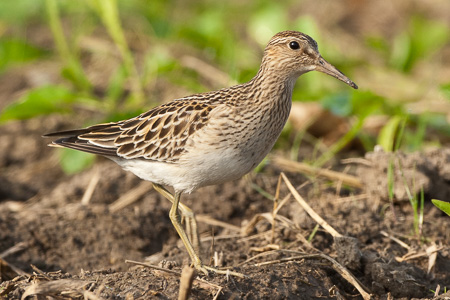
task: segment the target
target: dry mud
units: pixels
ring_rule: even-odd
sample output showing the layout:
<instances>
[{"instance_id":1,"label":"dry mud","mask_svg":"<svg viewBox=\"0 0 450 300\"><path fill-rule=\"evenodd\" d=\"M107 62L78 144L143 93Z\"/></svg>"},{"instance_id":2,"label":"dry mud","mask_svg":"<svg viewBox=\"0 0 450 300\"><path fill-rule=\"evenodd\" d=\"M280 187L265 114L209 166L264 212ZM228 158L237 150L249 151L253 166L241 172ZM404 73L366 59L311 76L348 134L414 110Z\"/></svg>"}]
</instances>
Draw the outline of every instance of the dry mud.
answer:
<instances>
[{"instance_id":1,"label":"dry mud","mask_svg":"<svg viewBox=\"0 0 450 300\"><path fill-rule=\"evenodd\" d=\"M364 286L374 299L390 299L433 298L433 292L440 285L440 299L445 299L442 291L450 286L449 218L431 204L430 199L449 195L449 148L425 153L393 156L380 152L366 155L365 161L351 164L350 173L357 174L365 188L360 189L346 188L338 183L288 172L287 177L317 213L346 238L337 241L320 227L310 242L306 241L317 225L292 197L281 207L272 237L272 223L263 217L272 214L273 202L262 194L259 189L275 194L280 169L274 164L268 164L260 173L253 173L238 181L201 189L181 199L199 215L199 227L202 239L202 257L205 262L212 263L215 252L220 258L218 263L245 274L246 278L213 275L207 276L200 275L195 281L190 295L192 299L283 299L362 299L361 295L330 261L310 254L326 255L338 260ZM40 135L61 125L61 118L43 118L27 121L10 123L2 127L0 138L0 244L1 272L0 297L13 300L26 296L31 299L67 298L108 299L177 299L180 287L180 276L124 262L132 260L158 265L178 272L189 263L188 256L168 217L170 203L144 183L108 160L100 158L94 166L76 175L68 176L61 171L55 150L47 148ZM399 186L395 203L389 204L385 191L387 166L391 160L400 162L402 176L422 184L426 197L421 238L417 238L413 229L413 210ZM137 189L144 191L131 204L117 210L113 204L121 197ZM100 176L88 204L82 205L81 201L89 185L96 176ZM425 253L437 248L436 261L428 271L430 256ZM207 217L225 222L230 226L214 225ZM280 195L282 200L290 191L282 184ZM402 261L398 260L410 253L422 254ZM253 226L249 226L256 216L263 216ZM343 166L336 163L333 169L342 170Z\"/></svg>"}]
</instances>

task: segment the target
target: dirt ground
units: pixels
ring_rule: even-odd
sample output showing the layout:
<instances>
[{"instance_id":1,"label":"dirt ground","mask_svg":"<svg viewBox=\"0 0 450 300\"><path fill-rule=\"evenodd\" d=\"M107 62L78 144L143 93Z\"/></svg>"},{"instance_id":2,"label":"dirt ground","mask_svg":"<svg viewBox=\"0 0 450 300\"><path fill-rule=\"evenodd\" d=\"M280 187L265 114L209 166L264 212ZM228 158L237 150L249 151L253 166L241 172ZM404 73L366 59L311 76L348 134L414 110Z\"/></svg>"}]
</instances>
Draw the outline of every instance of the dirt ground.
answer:
<instances>
[{"instance_id":1,"label":"dirt ground","mask_svg":"<svg viewBox=\"0 0 450 300\"><path fill-rule=\"evenodd\" d=\"M246 275L246 279L221 275L200 276L193 282L191 299L314 299L361 299L361 294L342 274L342 270L324 256L334 258L364 286L374 299L392 299L431 298L440 285L439 299L449 299L450 293L442 295L444 289L450 287L449 218L433 206L428 199L450 194L450 148L418 154L398 154L404 177L413 172L417 182L424 187L426 199L421 239L416 238L413 229L413 209L400 190L396 192L397 202L391 205L386 201L386 170L390 155L381 152L369 153L364 161L336 162L333 169L356 175L364 187L355 189L320 177L309 177L293 172L286 172L287 177L316 212L341 234L348 237L335 242L332 236L320 227L308 243L308 238L315 229L316 223L292 197L280 208L272 241L272 222L273 201L264 196L259 190L275 195L279 173L284 169L274 162L268 164L261 172L253 173L238 181L201 189L181 199L197 213L202 241L202 255L205 262L213 263L214 252L220 264ZM73 176L64 175L58 164L57 151L46 146L46 141L39 136L45 132L69 126L63 117L47 117L34 120L10 123L2 127L0 134L0 245L1 273L0 298L13 299L35 294L36 299L65 298L110 299L177 299L180 288L180 276L124 261L132 260L168 268L179 273L190 260L168 218L170 203L145 183L108 160L100 158L93 167ZM84 204L80 201L94 183L96 188ZM135 201L122 207L116 202L124 197ZM280 200L290 193L284 183L281 187ZM217 225L210 218L227 223Z\"/></svg>"},{"instance_id":2,"label":"dirt ground","mask_svg":"<svg viewBox=\"0 0 450 300\"><path fill-rule=\"evenodd\" d=\"M283 165L272 158L259 172L254 172L237 181L201 189L183 197L182 201L196 212L202 243L202 259L210 265L218 264L244 274L245 278L221 275L197 275L190 294L191 299L363 299L363 294L374 299L450 299L450 218L433 206L430 199L450 200L450 147L420 153L391 155L381 152L362 154L347 151L327 167L341 174L353 175L357 182L356 187L336 178L308 175L296 171L293 163ZM0 299L179 299L182 268L190 263L188 255L169 219L170 203L145 183L107 159L99 157L94 166L76 175L64 175L58 161L58 150L47 147L41 135L52 131L80 127L90 116L48 116L25 121L10 122L0 127ZM61 82L61 65L54 58L8 71L0 77L0 110L27 90L44 84ZM317 9L315 2L311 10L320 12L332 27L339 14L344 27L366 31L374 30L380 23L387 24L380 29L385 37L393 33L392 27L403 20L391 6L373 1L365 4L378 7L369 19L362 6L350 16L343 5L342 12ZM344 237L335 238L307 214L292 195L287 201L281 201L275 224L271 221L274 205L271 195L275 195L279 176L282 171L315 212ZM408 200L407 185L413 194L423 188L425 198L423 220L420 237L414 232L414 211ZM162 99L172 99L186 93L158 81L155 85ZM86 64L87 74L98 74L99 82L94 85L106 84L103 74L111 68L100 63ZM392 161L395 166L395 202L389 203L387 168ZM53 43L50 32L41 28L44 34L40 35L30 29L29 38L52 49ZM310 160L315 146L304 144L297 161ZM141 262L171 270L167 272L126 261ZM279 199L284 199L291 192L283 182ZM433 10L434 14L447 16L440 3ZM402 7L414 10L409 1L403 1ZM272 155L288 156L274 151Z\"/></svg>"}]
</instances>

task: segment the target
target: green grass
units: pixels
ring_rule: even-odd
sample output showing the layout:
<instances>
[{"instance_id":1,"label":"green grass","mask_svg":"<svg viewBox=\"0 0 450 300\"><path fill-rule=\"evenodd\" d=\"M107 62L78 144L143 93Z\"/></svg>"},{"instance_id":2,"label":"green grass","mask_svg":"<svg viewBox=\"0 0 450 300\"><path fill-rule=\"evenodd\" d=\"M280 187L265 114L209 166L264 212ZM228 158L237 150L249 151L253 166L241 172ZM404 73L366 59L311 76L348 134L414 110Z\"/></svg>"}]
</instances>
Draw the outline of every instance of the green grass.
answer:
<instances>
[{"instance_id":1,"label":"green grass","mask_svg":"<svg viewBox=\"0 0 450 300\"><path fill-rule=\"evenodd\" d=\"M418 194L411 192L417 190L415 184L415 178L413 177L412 187L410 187L404 174L400 159L392 154L389 160L387 172L388 192L389 203L395 219L394 197L395 199L394 191L396 182L394 174L399 173L403 182L403 187L406 192L409 201L413 211L413 228L414 234L420 239L422 236L422 231L424 211L424 202L425 200L423 187ZM378 138L380 147L381 146L385 152L394 152L399 150L404 134L407 121L407 117L403 116L395 116L388 121L381 131Z\"/></svg>"},{"instance_id":2,"label":"green grass","mask_svg":"<svg viewBox=\"0 0 450 300\"><path fill-rule=\"evenodd\" d=\"M100 17L105 28L106 28L114 43L120 52L123 63L123 68L125 72L125 76L129 77L131 84L132 95L127 101L136 101L138 106L144 104L144 94L141 79L139 76L137 68L132 54L130 50L124 34L119 16L117 0L90 0L88 2L95 10Z\"/></svg>"},{"instance_id":3,"label":"green grass","mask_svg":"<svg viewBox=\"0 0 450 300\"><path fill-rule=\"evenodd\" d=\"M48 17L49 26L51 30L59 56L63 62L64 66L62 71L66 78L70 80L80 92L89 92L92 88L90 83L85 74L78 57L76 57L68 43L64 34L57 0L45 0Z\"/></svg>"}]
</instances>

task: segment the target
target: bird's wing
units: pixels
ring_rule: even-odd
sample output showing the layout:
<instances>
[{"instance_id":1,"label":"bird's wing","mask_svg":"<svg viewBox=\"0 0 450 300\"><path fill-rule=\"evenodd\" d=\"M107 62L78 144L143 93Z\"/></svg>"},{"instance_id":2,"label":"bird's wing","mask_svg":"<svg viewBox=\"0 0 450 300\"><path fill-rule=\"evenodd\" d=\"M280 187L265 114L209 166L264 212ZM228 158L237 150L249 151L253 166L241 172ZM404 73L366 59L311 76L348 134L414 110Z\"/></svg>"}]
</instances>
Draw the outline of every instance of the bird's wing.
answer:
<instances>
[{"instance_id":1,"label":"bird's wing","mask_svg":"<svg viewBox=\"0 0 450 300\"><path fill-rule=\"evenodd\" d=\"M50 145L64 147L101 155L122 157L127 159L140 158L158 161L175 162L184 151L187 139L208 123L210 112L215 106L208 103L191 99L184 100L180 99L154 108L134 118L114 123L99 124L83 129L58 132L48 134L43 137L60 137Z\"/></svg>"}]
</instances>

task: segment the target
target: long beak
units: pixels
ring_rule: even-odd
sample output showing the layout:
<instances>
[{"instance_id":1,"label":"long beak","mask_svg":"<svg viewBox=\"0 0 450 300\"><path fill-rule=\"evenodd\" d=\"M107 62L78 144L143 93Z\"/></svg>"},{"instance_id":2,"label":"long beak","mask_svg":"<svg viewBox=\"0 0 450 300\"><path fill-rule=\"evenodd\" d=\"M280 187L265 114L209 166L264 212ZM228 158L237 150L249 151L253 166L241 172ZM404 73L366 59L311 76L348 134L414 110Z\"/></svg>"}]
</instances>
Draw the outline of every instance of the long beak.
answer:
<instances>
[{"instance_id":1,"label":"long beak","mask_svg":"<svg viewBox=\"0 0 450 300\"><path fill-rule=\"evenodd\" d=\"M335 67L329 63L324 59L320 56L317 62L315 70L319 71L334 77L344 82L354 89L358 89L358 86L346 76Z\"/></svg>"}]
</instances>

